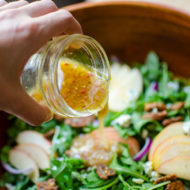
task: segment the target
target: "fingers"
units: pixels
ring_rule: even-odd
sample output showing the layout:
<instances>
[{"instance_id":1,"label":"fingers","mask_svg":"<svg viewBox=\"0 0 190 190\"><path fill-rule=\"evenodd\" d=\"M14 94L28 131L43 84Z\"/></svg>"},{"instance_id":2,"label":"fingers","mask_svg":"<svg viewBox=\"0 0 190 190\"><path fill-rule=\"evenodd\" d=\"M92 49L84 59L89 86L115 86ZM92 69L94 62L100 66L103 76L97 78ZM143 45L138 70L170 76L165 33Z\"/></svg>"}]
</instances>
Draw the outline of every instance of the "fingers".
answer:
<instances>
[{"instance_id":1,"label":"fingers","mask_svg":"<svg viewBox=\"0 0 190 190\"><path fill-rule=\"evenodd\" d=\"M42 40L48 40L55 36L65 33L65 34L82 33L82 30L80 25L76 19L71 15L71 13L63 9L61 9L55 12L51 13L50 13L46 15L36 18L36 21L40 27L40 35L44 37L45 39Z\"/></svg>"},{"instance_id":2,"label":"fingers","mask_svg":"<svg viewBox=\"0 0 190 190\"><path fill-rule=\"evenodd\" d=\"M19 9L24 12L26 12L24 13L32 17L38 17L49 13L52 12L56 11L58 9L54 2L51 0L40 0L42 1L37 1L29 4Z\"/></svg>"},{"instance_id":3,"label":"fingers","mask_svg":"<svg viewBox=\"0 0 190 190\"><path fill-rule=\"evenodd\" d=\"M24 0L21 0L17 1L5 4L4 6L0 7L0 11L9 9L21 7L25 5L30 4L26 1Z\"/></svg>"},{"instance_id":4,"label":"fingers","mask_svg":"<svg viewBox=\"0 0 190 190\"><path fill-rule=\"evenodd\" d=\"M0 0L0 7L6 5L8 3L4 0Z\"/></svg>"},{"instance_id":5,"label":"fingers","mask_svg":"<svg viewBox=\"0 0 190 190\"><path fill-rule=\"evenodd\" d=\"M9 112L14 115L18 117L31 125L37 126L44 122L49 120L52 118L52 114L48 107L44 105L40 105L24 91L24 89L19 90L19 91L15 96L15 100L17 100L11 107L10 111Z\"/></svg>"}]
</instances>

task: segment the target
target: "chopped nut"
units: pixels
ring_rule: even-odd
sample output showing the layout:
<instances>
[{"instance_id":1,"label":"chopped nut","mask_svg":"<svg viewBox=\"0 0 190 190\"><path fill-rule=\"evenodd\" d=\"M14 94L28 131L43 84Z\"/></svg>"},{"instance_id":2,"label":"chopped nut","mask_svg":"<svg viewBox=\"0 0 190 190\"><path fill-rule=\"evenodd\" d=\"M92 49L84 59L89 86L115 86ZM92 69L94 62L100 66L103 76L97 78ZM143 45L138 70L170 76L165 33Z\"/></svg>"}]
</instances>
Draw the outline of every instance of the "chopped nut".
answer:
<instances>
[{"instance_id":1,"label":"chopped nut","mask_svg":"<svg viewBox=\"0 0 190 190\"><path fill-rule=\"evenodd\" d=\"M36 183L37 189L38 190L58 190L58 186L56 186L55 179L49 179L49 180L42 182L40 182Z\"/></svg>"},{"instance_id":2,"label":"chopped nut","mask_svg":"<svg viewBox=\"0 0 190 190\"><path fill-rule=\"evenodd\" d=\"M171 175L164 176L159 178L159 179L154 182L154 184L163 183L161 182L170 181L174 181L178 178L177 177L175 174L171 174Z\"/></svg>"},{"instance_id":3,"label":"chopped nut","mask_svg":"<svg viewBox=\"0 0 190 190\"><path fill-rule=\"evenodd\" d=\"M158 102L153 102L151 103L146 103L145 106L145 111L149 112L153 110L155 108L156 108L160 111L166 110L166 105L162 103Z\"/></svg>"},{"instance_id":4,"label":"chopped nut","mask_svg":"<svg viewBox=\"0 0 190 190\"><path fill-rule=\"evenodd\" d=\"M155 113L147 113L142 116L143 119L151 119L159 121L164 119L167 115L167 111L165 110L163 111L162 111Z\"/></svg>"},{"instance_id":5,"label":"chopped nut","mask_svg":"<svg viewBox=\"0 0 190 190\"><path fill-rule=\"evenodd\" d=\"M184 188L183 183L179 180L173 182L169 184L168 184L165 190L184 190Z\"/></svg>"},{"instance_id":6,"label":"chopped nut","mask_svg":"<svg viewBox=\"0 0 190 190\"><path fill-rule=\"evenodd\" d=\"M104 164L101 164L97 166L96 172L99 177L104 180L108 179L109 176L114 176L116 174L114 169L110 168Z\"/></svg>"},{"instance_id":7,"label":"chopped nut","mask_svg":"<svg viewBox=\"0 0 190 190\"><path fill-rule=\"evenodd\" d=\"M162 122L163 125L166 126L172 123L179 121L183 121L184 119L184 117L182 116L177 116L172 118L166 119L165 118Z\"/></svg>"},{"instance_id":8,"label":"chopped nut","mask_svg":"<svg viewBox=\"0 0 190 190\"><path fill-rule=\"evenodd\" d=\"M173 110L179 110L184 107L184 102L176 102L176 103L172 105L170 109Z\"/></svg>"},{"instance_id":9,"label":"chopped nut","mask_svg":"<svg viewBox=\"0 0 190 190\"><path fill-rule=\"evenodd\" d=\"M94 115L92 115L90 116L78 118L66 118L65 120L65 124L70 125L72 127L84 127L90 124L94 119L95 118Z\"/></svg>"},{"instance_id":10,"label":"chopped nut","mask_svg":"<svg viewBox=\"0 0 190 190\"><path fill-rule=\"evenodd\" d=\"M45 138L49 138L54 135L55 131L55 129L53 129L44 134L44 136Z\"/></svg>"}]
</instances>

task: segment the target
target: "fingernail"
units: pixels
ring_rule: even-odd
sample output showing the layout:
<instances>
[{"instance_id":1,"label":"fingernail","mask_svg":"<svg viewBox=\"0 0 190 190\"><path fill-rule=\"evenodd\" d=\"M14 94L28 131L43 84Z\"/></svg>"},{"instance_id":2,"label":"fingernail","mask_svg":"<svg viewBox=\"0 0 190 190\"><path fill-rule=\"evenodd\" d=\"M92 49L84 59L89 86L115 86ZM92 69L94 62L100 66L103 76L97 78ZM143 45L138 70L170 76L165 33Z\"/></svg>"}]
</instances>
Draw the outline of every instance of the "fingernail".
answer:
<instances>
[{"instance_id":1,"label":"fingernail","mask_svg":"<svg viewBox=\"0 0 190 190\"><path fill-rule=\"evenodd\" d=\"M47 116L46 114L45 122L49 121L49 120L53 119L53 113L48 107Z\"/></svg>"},{"instance_id":2,"label":"fingernail","mask_svg":"<svg viewBox=\"0 0 190 190\"><path fill-rule=\"evenodd\" d=\"M52 119L54 114L53 113L46 104L45 104L41 102L42 107L43 105L44 111L46 114L46 118L45 116L44 122L46 122Z\"/></svg>"}]
</instances>

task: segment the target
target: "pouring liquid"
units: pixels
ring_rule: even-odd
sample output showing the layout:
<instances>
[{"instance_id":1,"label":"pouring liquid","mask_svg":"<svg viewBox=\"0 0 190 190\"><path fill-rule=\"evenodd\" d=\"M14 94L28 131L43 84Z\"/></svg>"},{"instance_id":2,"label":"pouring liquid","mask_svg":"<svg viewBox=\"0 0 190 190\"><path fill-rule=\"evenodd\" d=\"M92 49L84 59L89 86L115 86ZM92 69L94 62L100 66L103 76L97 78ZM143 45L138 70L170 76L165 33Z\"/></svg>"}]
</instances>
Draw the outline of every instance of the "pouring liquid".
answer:
<instances>
[{"instance_id":1,"label":"pouring liquid","mask_svg":"<svg viewBox=\"0 0 190 190\"><path fill-rule=\"evenodd\" d=\"M107 141L105 137L104 130L104 119L108 113L108 103L106 103L105 107L100 111L98 113L99 124L99 128L101 136L102 140L101 138L104 147L106 148L108 145Z\"/></svg>"}]
</instances>

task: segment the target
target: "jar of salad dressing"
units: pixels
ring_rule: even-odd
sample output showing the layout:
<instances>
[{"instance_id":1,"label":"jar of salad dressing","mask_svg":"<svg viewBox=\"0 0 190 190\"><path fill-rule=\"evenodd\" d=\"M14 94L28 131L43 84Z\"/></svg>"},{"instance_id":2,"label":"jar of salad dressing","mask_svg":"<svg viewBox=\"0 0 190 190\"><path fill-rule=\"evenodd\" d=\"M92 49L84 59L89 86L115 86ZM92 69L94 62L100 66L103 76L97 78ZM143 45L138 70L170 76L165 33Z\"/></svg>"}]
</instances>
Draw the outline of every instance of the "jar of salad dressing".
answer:
<instances>
[{"instance_id":1,"label":"jar of salad dressing","mask_svg":"<svg viewBox=\"0 0 190 190\"><path fill-rule=\"evenodd\" d=\"M46 103L48 106L55 114L66 117L77 117L86 116L97 113L105 107L108 97L108 89L110 76L109 63L108 59L103 49L97 41L90 37L78 34L68 35L55 38L30 58L24 69L24 71L21 77L21 82L27 93L37 100L40 103Z\"/></svg>"}]
</instances>

